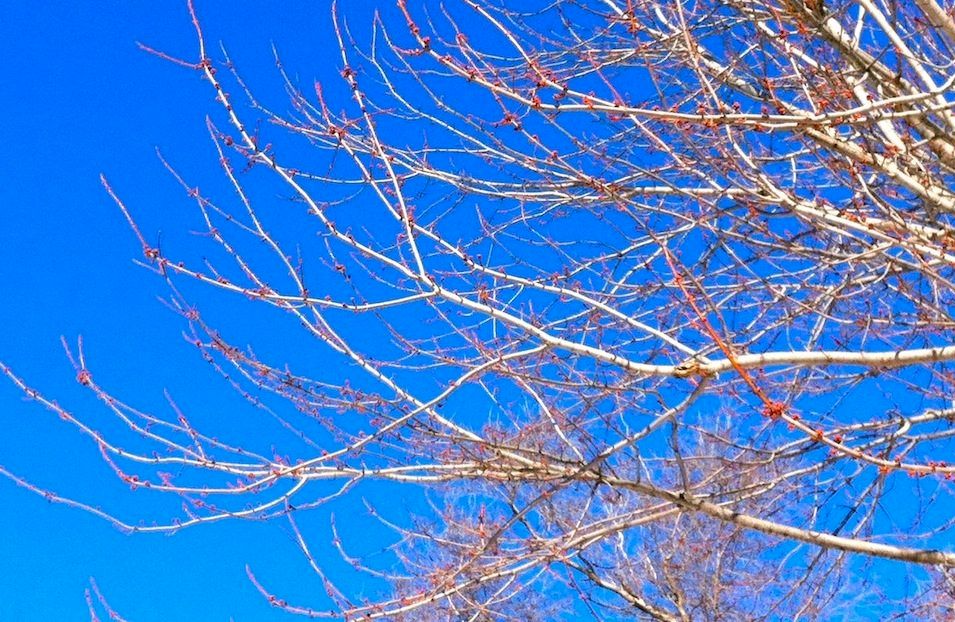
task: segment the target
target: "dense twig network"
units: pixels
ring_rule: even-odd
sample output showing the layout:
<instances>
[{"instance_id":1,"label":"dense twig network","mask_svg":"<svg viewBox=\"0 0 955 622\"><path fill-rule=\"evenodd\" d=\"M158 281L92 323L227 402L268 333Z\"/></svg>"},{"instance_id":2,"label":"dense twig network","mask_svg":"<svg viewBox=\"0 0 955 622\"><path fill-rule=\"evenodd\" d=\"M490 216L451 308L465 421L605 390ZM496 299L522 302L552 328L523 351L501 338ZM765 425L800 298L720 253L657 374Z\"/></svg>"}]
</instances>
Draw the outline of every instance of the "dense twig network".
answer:
<instances>
[{"instance_id":1,"label":"dense twig network","mask_svg":"<svg viewBox=\"0 0 955 622\"><path fill-rule=\"evenodd\" d=\"M327 592L313 603L292 603L249 573L267 599L291 613L352 619L554 619L564 613L601 619L823 619L885 596L854 576L881 558L926 567L923 594L882 605L883 611L943 620L950 612L955 552L949 552L952 407L955 124L955 18L935 0L823 2L816 0L603 0L516 4L473 0L423 6L398 1L399 13L382 13L368 45L356 44L336 11L338 62L351 99L331 101L328 88L285 78L292 109L282 114L259 103L225 53L210 49L194 12L198 59L173 60L203 75L220 105L208 127L234 196L207 197L169 167L196 205L221 259L195 266L155 247L135 222L135 197L110 192L142 243L146 263L166 279L196 347L249 401L297 435L293 460L218 441L220 432L138 411L99 385L78 351L77 377L148 449L129 449L3 369L23 390L94 440L124 482L186 498L188 513L163 525L139 527L6 474L41 494L93 511L131 531L170 530L231 518L284 518ZM379 567L338 551L393 590L376 603L357 600L327 575L295 516L340 497L368 479L428 492L431 510L418 517L380 518L397 536L393 563ZM194 281L295 317L306 347L321 349L331 362L321 370L294 371L235 345L190 304L183 285ZM921 490L910 527L892 508L915 485ZM252 184L271 184L292 201L259 198ZM300 432L302 421L323 431Z\"/></svg>"}]
</instances>

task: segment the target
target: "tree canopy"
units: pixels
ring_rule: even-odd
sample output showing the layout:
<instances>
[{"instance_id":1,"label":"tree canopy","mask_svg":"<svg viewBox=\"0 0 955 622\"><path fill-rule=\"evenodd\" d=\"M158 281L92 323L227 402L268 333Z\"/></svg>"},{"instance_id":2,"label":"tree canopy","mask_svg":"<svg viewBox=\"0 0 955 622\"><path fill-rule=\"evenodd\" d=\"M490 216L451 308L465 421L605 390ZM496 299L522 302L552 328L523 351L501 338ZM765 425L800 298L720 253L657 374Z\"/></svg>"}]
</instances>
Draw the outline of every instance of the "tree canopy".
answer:
<instances>
[{"instance_id":1,"label":"tree canopy","mask_svg":"<svg viewBox=\"0 0 955 622\"><path fill-rule=\"evenodd\" d=\"M32 490L94 512L128 531L176 531L203 523L243 519L286 521L325 590L308 603L287 600L281 587L250 578L272 604L293 614L351 619L464 620L598 619L705 620L884 618L951 619L955 555L951 540L954 323L955 17L935 0L657 0L397 2L367 24L348 19L347 6L332 9L337 34L321 63L337 65L339 79L312 83L305 67L285 67L277 41L276 70L287 90L278 106L243 79L242 67L203 36L202 22L191 5L197 45L193 58L145 49L200 75L216 98L207 128L222 165L214 193L195 187L189 171L166 165L201 218L201 260L163 244L137 220L136 193L105 177L102 181L143 246L143 263L168 284L168 304L182 317L190 343L274 430L261 437L231 435L228 419L195 427L186 415L141 412L128 388L101 387L79 348L71 347L78 382L98 395L112 422L96 428L4 367L13 382L95 442L118 476L135 490L184 500L184 510L149 527L57 495L5 471ZM377 556L354 555L341 539L315 544L297 522L305 514L330 519L329 504L348 496L375 518L389 542ZM326 571L327 556L341 557L368 578L361 586ZM250 314L248 332L221 330L214 318L225 309ZM919 588L907 592L877 578L910 574ZM208 289L224 294L211 310L193 301ZM351 525L338 514L333 529L344 537Z\"/></svg>"}]
</instances>

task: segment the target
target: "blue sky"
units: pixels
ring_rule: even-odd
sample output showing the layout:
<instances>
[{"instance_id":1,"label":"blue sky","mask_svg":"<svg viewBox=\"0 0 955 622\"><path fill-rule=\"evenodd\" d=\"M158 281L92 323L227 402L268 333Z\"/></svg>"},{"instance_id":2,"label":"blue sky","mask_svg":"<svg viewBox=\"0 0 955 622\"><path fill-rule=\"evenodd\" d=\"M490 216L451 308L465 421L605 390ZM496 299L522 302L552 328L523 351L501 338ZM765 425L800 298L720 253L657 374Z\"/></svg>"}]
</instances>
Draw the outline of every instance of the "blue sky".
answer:
<instances>
[{"instance_id":1,"label":"blue sky","mask_svg":"<svg viewBox=\"0 0 955 622\"><path fill-rule=\"evenodd\" d=\"M0 357L37 388L72 409L95 411L95 404L78 387L59 341L83 335L90 365L99 380L142 408L164 409L163 389L191 411L230 412L239 404L181 337L182 322L156 299L165 293L163 283L132 263L141 251L121 215L100 186L99 173L106 173L152 235L181 217L195 216L154 154L157 146L183 170L203 179L215 166L203 118L213 108L209 89L194 74L139 51L136 41L185 57L194 57L195 41L184 2L113 1L0 3L0 47L4 85L0 105L4 143L0 156L0 208L5 225L0 230L0 279L6 291L0 306ZM38 621L87 619L83 591L92 575L115 608L131 620L287 620L269 607L244 576L246 563L289 597L303 596L318 587L281 524L221 524L168 536L126 536L94 516L53 504L0 479L0 620ZM112 508L133 522L140 516L125 489L102 463L96 448L2 382L0 386L0 464L42 486ZM318 2L282 2L292 19L283 19L276 3L236 3L207 1L197 3L211 41L225 41L249 76L276 81L270 46L275 40L291 66L307 71L336 73L336 63L327 60L331 13ZM367 22L371 14L356 6L356 17Z\"/></svg>"},{"instance_id":2,"label":"blue sky","mask_svg":"<svg viewBox=\"0 0 955 622\"><path fill-rule=\"evenodd\" d=\"M224 188L204 119L215 110L211 89L197 75L139 50L137 40L175 56L195 58L195 40L184 2L122 1L0 3L0 41L5 95L0 100L3 135L0 194L0 281L6 290L0 308L0 358L33 386L96 424L101 414L94 399L78 386L59 340L83 337L88 363L98 382L139 408L169 415L164 390L193 417L229 422L229 432L252 434L261 422L182 339L183 322L158 301L168 293L162 281L132 262L142 251L123 218L98 181L104 172L138 219L145 234L169 248L193 253L189 230L200 228L195 210L155 156L156 147L192 182L214 190ZM283 523L224 523L191 529L172 536L123 534L96 517L44 500L0 478L0 621L80 620L87 617L83 591L92 575L113 606L130 620L276 620L289 618L271 608L246 578L245 565L289 601L319 605L320 587ZM271 56L274 41L290 71L305 85L317 78L342 91L327 2L241 3L201 0L197 4L209 42L223 41L256 91L284 111L284 94ZM131 495L103 462L96 448L6 383L0 383L0 465L41 486L110 509L129 522L162 514L170 508L144 494ZM378 492L366 485L353 497L328 508L349 522L352 552L374 552L388 539L363 511L362 495ZM317 547L327 550L331 535L326 513L301 521ZM358 583L334 556L321 560L330 572L359 592L374 589ZM356 32L368 26L373 15L365 2L352 2L347 10ZM239 326L254 317L238 306L220 308L219 320Z\"/></svg>"}]
</instances>

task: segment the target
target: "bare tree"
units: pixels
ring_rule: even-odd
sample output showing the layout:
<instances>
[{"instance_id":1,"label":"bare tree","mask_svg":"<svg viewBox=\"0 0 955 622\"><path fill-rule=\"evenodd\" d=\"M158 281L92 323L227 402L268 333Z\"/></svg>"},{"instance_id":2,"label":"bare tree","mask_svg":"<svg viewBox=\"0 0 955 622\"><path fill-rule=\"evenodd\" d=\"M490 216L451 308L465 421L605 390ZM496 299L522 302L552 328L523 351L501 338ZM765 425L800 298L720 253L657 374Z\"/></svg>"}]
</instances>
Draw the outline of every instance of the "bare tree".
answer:
<instances>
[{"instance_id":1,"label":"bare tree","mask_svg":"<svg viewBox=\"0 0 955 622\"><path fill-rule=\"evenodd\" d=\"M250 403L289 433L275 457L222 429L197 429L187 419L140 412L100 385L77 351L77 376L116 418L113 426L94 428L4 369L25 392L91 437L124 482L186 499L192 509L160 526L142 527L102 514L129 531L171 530L236 517L286 520L327 591L312 603L287 603L280 587L255 583L273 604L296 614L364 619L518 620L571 618L681 620L826 619L869 615L947 619L952 613L951 490L953 417L955 214L955 18L938 0L557 0L543 4L463 0L446 4L398 2L398 12L383 12L367 40L353 36L337 11L337 59L348 100L284 74L291 106L280 112L259 102L225 52L209 48L194 10L196 60L167 58L203 75L220 104L209 130L234 193L209 197L170 167L203 218L212 248L206 265L183 262L135 224L135 201L104 183L140 240L147 264L163 278L198 350ZM340 555L391 587L377 602L358 601L325 573L296 517L373 480L383 483L368 500L396 541L387 563L356 557L342 544ZM254 352L245 335L223 335L189 299L195 282L292 317L302 329L298 347L319 350L328 363L297 370ZM921 593L900 597L867 577L873 567L919 576ZM431 505L412 517L382 502L413 490Z\"/></svg>"}]
</instances>

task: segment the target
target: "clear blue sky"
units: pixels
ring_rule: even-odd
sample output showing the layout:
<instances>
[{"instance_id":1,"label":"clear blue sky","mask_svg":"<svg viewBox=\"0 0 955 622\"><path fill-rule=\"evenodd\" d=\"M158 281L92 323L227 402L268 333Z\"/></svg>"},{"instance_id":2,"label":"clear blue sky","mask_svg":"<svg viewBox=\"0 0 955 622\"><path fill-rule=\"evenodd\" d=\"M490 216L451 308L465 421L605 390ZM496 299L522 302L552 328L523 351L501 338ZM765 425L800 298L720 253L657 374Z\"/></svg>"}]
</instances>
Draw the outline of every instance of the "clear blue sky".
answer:
<instances>
[{"instance_id":1,"label":"clear blue sky","mask_svg":"<svg viewBox=\"0 0 955 622\"><path fill-rule=\"evenodd\" d=\"M136 41L191 59L196 45L184 2L105 0L100 2L0 2L0 56L2 67L0 182L0 281L5 289L0 306L0 357L41 390L71 408L96 410L89 397L80 391L58 339L83 336L96 378L139 406L163 411L163 388L191 411L231 413L238 402L181 338L182 323L156 300L165 293L161 282L133 264L141 249L99 184L98 174L106 173L152 234L188 213L189 206L154 155L157 146L184 171L201 180L215 170L203 117L213 109L209 88L193 74L137 50ZM129 536L82 512L50 503L0 479L0 621L87 620L83 591L92 575L116 609L134 621L288 619L269 607L244 576L247 563L286 597L322 592L281 524L219 524L170 536ZM113 508L130 521L144 515L103 464L95 448L42 409L28 403L5 381L0 386L0 464L56 491ZM328 58L329 12L325 2L242 3L202 0L197 3L211 42L224 41L248 75L270 87L276 85L270 45L274 41L305 81L335 75L337 62ZM353 7L354 21L371 19L368 8ZM329 539L327 524L314 526L319 539Z\"/></svg>"},{"instance_id":2,"label":"clear blue sky","mask_svg":"<svg viewBox=\"0 0 955 622\"><path fill-rule=\"evenodd\" d=\"M184 58L195 59L195 40L184 1L116 0L69 2L0 2L0 61L2 67L0 182L0 281L4 288L0 312L0 359L48 396L96 420L96 402L78 386L59 339L84 337L88 360L98 382L140 408L169 415L162 391L167 390L192 416L228 417L231 425L254 427L254 416L182 339L183 322L156 300L167 293L163 283L132 262L142 251L121 215L101 187L98 174L105 173L140 220L145 234L175 248L187 248L189 226L196 223L196 212L156 158L156 146L191 180L201 186L222 184L205 126L205 115L215 111L210 88L194 74L140 51L136 41ZM126 535L93 516L45 500L0 478L0 621L87 620L83 591L92 575L117 611L134 622L209 620L261 621L290 619L270 607L245 577L246 564L289 601L320 606L321 584L311 573L283 523L225 523L190 529L172 536ZM279 107L285 101L272 58L272 43L277 44L287 68L305 84L315 79L338 83L339 62L331 37L329 1L243 2L197 0L209 43L224 42L257 93L268 93ZM132 523L158 509L147 494L131 495L102 462L97 449L44 410L28 402L8 383L0 381L0 465L54 491L114 510ZM385 537L363 513L361 494L329 508L340 517L349 513L353 551L374 551ZM394 2L344 1L354 29L367 28L374 3L394 12ZM319 549L327 550L331 537L326 514L320 513L304 526ZM344 582L352 579L335 557L322 560ZM896 579L898 566L875 567ZM374 589L352 582L354 590Z\"/></svg>"}]
</instances>

